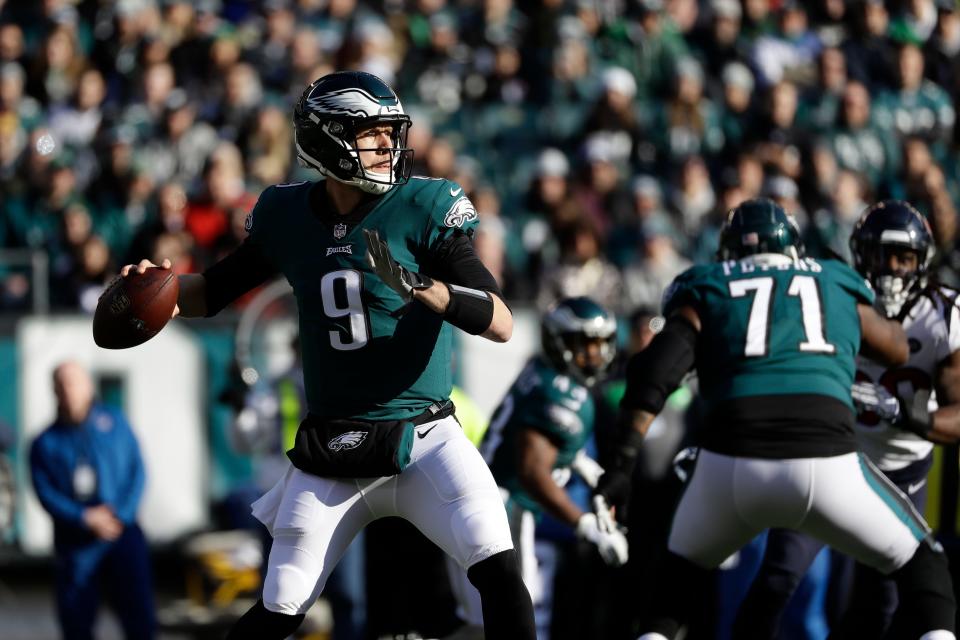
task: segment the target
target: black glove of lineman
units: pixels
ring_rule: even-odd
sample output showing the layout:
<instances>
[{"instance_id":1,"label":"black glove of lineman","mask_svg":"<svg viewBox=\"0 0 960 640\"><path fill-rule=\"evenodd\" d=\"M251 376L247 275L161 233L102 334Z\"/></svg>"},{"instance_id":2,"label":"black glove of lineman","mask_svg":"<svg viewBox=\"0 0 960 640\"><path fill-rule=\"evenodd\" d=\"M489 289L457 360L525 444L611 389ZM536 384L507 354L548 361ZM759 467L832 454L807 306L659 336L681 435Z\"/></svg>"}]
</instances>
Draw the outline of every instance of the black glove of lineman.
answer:
<instances>
[{"instance_id":1,"label":"black glove of lineman","mask_svg":"<svg viewBox=\"0 0 960 640\"><path fill-rule=\"evenodd\" d=\"M614 508L618 520L625 521L627 506L629 502L632 486L630 475L619 469L606 470L600 477L594 495L602 497L610 507Z\"/></svg>"},{"instance_id":2,"label":"black glove of lineman","mask_svg":"<svg viewBox=\"0 0 960 640\"><path fill-rule=\"evenodd\" d=\"M615 509L617 519L621 522L626 522L626 513L632 487L632 478L636 459L643 441L643 435L633 428L633 412L622 410L617 415L617 443L612 463L600 477L593 495L602 497L608 506Z\"/></svg>"},{"instance_id":3,"label":"black glove of lineman","mask_svg":"<svg viewBox=\"0 0 960 640\"><path fill-rule=\"evenodd\" d=\"M406 301L412 300L414 290L429 289L434 282L428 276L410 271L394 260L386 243L380 239L377 231L364 229L363 232L366 238L367 247L366 256L369 264L382 281L393 289Z\"/></svg>"}]
</instances>

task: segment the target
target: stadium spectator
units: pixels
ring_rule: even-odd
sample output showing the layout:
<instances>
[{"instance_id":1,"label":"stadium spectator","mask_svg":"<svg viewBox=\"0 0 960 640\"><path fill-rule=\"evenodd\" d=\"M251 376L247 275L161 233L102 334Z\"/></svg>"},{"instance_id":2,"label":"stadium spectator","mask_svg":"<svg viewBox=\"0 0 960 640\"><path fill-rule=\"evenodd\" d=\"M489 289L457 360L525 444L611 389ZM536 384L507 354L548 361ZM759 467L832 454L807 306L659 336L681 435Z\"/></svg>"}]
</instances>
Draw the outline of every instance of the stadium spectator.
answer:
<instances>
[{"instance_id":1,"label":"stadium spectator","mask_svg":"<svg viewBox=\"0 0 960 640\"><path fill-rule=\"evenodd\" d=\"M773 85L784 79L797 80L813 76L813 65L822 45L816 33L809 29L807 11L804 3L791 0L780 3L778 18L778 31L761 36L755 41L750 57L751 63L758 71L761 82L768 86Z\"/></svg>"},{"instance_id":2,"label":"stadium spectator","mask_svg":"<svg viewBox=\"0 0 960 640\"><path fill-rule=\"evenodd\" d=\"M678 178L670 197L672 207L679 213L681 226L686 234L695 236L702 224L703 217L715 208L716 196L710 180L706 164L700 156L693 155L686 158L680 168Z\"/></svg>"},{"instance_id":3,"label":"stadium spectator","mask_svg":"<svg viewBox=\"0 0 960 640\"><path fill-rule=\"evenodd\" d=\"M542 277L536 299L538 308L545 310L560 298L588 296L607 309L619 309L622 305L622 286L620 273L603 255L600 235L592 221L585 217L581 217L561 228L558 234L560 255L558 263L547 268Z\"/></svg>"},{"instance_id":4,"label":"stadium spectator","mask_svg":"<svg viewBox=\"0 0 960 640\"><path fill-rule=\"evenodd\" d=\"M641 246L644 226L651 223L655 224L666 230L676 244L683 242L682 236L674 221L664 208L662 189L657 179L650 175L639 175L633 179L632 185L633 199L633 215L628 219L618 224L611 233L607 243L606 252L611 261L620 269L637 259L638 253L642 251Z\"/></svg>"},{"instance_id":5,"label":"stadium spectator","mask_svg":"<svg viewBox=\"0 0 960 640\"><path fill-rule=\"evenodd\" d=\"M629 137L623 132L599 131L588 137L583 147L584 165L581 170L581 179L574 190L575 197L586 215L596 228L602 239L606 238L612 225L627 218L630 211L630 195L623 187L624 173L627 166L631 145Z\"/></svg>"},{"instance_id":6,"label":"stadium spectator","mask_svg":"<svg viewBox=\"0 0 960 640\"><path fill-rule=\"evenodd\" d=\"M891 21L890 30L892 37L901 42L922 45L930 38L937 23L937 11L933 0L906 0L898 3L899 9Z\"/></svg>"},{"instance_id":7,"label":"stadium spectator","mask_svg":"<svg viewBox=\"0 0 960 640\"><path fill-rule=\"evenodd\" d=\"M925 68L927 76L951 95L956 95L960 87L960 59L957 54L960 53L960 13L956 4L949 0L941 0L937 2L938 14L938 20L936 30L924 51L926 58Z\"/></svg>"},{"instance_id":8,"label":"stadium spectator","mask_svg":"<svg viewBox=\"0 0 960 640\"><path fill-rule=\"evenodd\" d=\"M694 155L710 155L719 151L724 142L717 109L711 100L704 95L704 79L702 66L693 57L686 57L677 61L673 90L668 100L657 108L653 114L650 134L656 144L660 162L671 169L683 163L684 159Z\"/></svg>"},{"instance_id":9,"label":"stadium spectator","mask_svg":"<svg viewBox=\"0 0 960 640\"><path fill-rule=\"evenodd\" d=\"M901 138L908 135L920 136L929 141L937 158L944 158L946 143L951 140L955 118L955 111L945 90L924 78L924 58L920 48L913 44L903 44L898 55L898 84L896 90L880 93L875 104L875 120L879 126Z\"/></svg>"},{"instance_id":10,"label":"stadium spectator","mask_svg":"<svg viewBox=\"0 0 960 640\"><path fill-rule=\"evenodd\" d=\"M835 122L843 91L848 81L846 58L843 50L834 46L823 48L818 59L818 73L817 82L801 93L798 117L805 127L815 131L826 129Z\"/></svg>"},{"instance_id":11,"label":"stadium spectator","mask_svg":"<svg viewBox=\"0 0 960 640\"><path fill-rule=\"evenodd\" d=\"M711 10L710 31L702 37L692 39L695 47L695 54L704 65L708 82L714 81L722 76L723 71L729 65L745 60L744 41L741 33L742 11L739 0L712 0L709 4Z\"/></svg>"},{"instance_id":12,"label":"stadium spectator","mask_svg":"<svg viewBox=\"0 0 960 640\"><path fill-rule=\"evenodd\" d=\"M877 187L895 165L894 146L882 130L874 125L871 118L871 98L866 86L859 82L854 81L847 84L843 94L842 102L837 121L829 134L834 153L840 166L864 174L872 186Z\"/></svg>"},{"instance_id":13,"label":"stadium spectator","mask_svg":"<svg viewBox=\"0 0 960 640\"><path fill-rule=\"evenodd\" d=\"M43 116L42 108L37 99L24 93L26 74L21 65L16 62L8 62L0 66L0 111L7 121L5 128L29 131L36 127Z\"/></svg>"},{"instance_id":14,"label":"stadium spectator","mask_svg":"<svg viewBox=\"0 0 960 640\"><path fill-rule=\"evenodd\" d=\"M719 125L724 141L724 147L720 149L721 156L728 158L735 154L748 137L757 118L753 99L755 83L753 75L747 66L739 62L731 62L723 68L721 75L722 87L722 99L719 109Z\"/></svg>"},{"instance_id":15,"label":"stadium spectator","mask_svg":"<svg viewBox=\"0 0 960 640\"><path fill-rule=\"evenodd\" d=\"M285 179L289 172L292 160L290 152L292 135L287 116L278 106L264 108L258 113L254 127L242 144L243 155L248 173L258 186L264 186L281 182Z\"/></svg>"},{"instance_id":16,"label":"stadium spectator","mask_svg":"<svg viewBox=\"0 0 960 640\"><path fill-rule=\"evenodd\" d=\"M175 89L167 96L159 123L162 134L154 136L139 153L142 163L149 168L150 175L155 182L160 183L172 180L185 184L191 184L200 177L205 162L220 142L216 131L210 124L197 120L197 105L183 89Z\"/></svg>"},{"instance_id":17,"label":"stadium spectator","mask_svg":"<svg viewBox=\"0 0 960 640\"><path fill-rule=\"evenodd\" d=\"M75 31L65 24L48 33L44 40L41 55L35 59L34 66L28 82L28 92L48 108L66 104L76 89L87 63L79 49Z\"/></svg>"},{"instance_id":18,"label":"stadium spectator","mask_svg":"<svg viewBox=\"0 0 960 640\"><path fill-rule=\"evenodd\" d=\"M675 243L672 225L665 221L653 219L643 222L640 230L641 236L641 253L637 260L625 268L623 276L623 286L626 303L622 308L633 309L643 307L656 307L660 302L664 290L677 275L691 266L690 261L680 255Z\"/></svg>"},{"instance_id":19,"label":"stadium spectator","mask_svg":"<svg viewBox=\"0 0 960 640\"><path fill-rule=\"evenodd\" d=\"M185 223L187 229L193 237L199 248L210 249L216 240L228 227L229 212L245 195L244 173L242 157L238 149L228 142L222 142L210 156L204 169L203 180L203 188L199 195L189 203Z\"/></svg>"},{"instance_id":20,"label":"stadium spectator","mask_svg":"<svg viewBox=\"0 0 960 640\"><path fill-rule=\"evenodd\" d=\"M859 175L848 170L840 170L836 177L830 199L824 206L813 211L804 238L804 245L809 255L822 258L839 256L848 264L852 263L852 256L849 247L849 238L858 219L867 206L867 194L863 180Z\"/></svg>"},{"instance_id":21,"label":"stadium spectator","mask_svg":"<svg viewBox=\"0 0 960 640\"><path fill-rule=\"evenodd\" d=\"M794 178L799 175L801 168L799 147L805 134L797 120L798 102L798 90L795 84L784 79L770 88L767 112L761 122L754 124L751 129L756 154L762 163L770 169Z\"/></svg>"}]
</instances>

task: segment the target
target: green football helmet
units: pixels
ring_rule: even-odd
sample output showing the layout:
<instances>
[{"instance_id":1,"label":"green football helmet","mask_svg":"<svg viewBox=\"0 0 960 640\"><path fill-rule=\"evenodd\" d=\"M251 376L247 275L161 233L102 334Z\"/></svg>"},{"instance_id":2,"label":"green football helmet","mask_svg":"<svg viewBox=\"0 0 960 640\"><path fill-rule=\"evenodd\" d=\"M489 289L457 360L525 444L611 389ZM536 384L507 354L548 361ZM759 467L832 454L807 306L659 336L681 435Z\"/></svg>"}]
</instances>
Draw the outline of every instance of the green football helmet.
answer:
<instances>
[{"instance_id":1,"label":"green football helmet","mask_svg":"<svg viewBox=\"0 0 960 640\"><path fill-rule=\"evenodd\" d=\"M798 226L794 218L775 202L765 198L748 199L729 211L721 229L717 259L722 260L736 260L751 255L766 253L783 254L797 260L805 254Z\"/></svg>"},{"instance_id":2,"label":"green football helmet","mask_svg":"<svg viewBox=\"0 0 960 640\"><path fill-rule=\"evenodd\" d=\"M543 316L541 328L542 347L546 358L558 372L570 375L589 387L601 379L612 363L616 354L617 325L614 315L592 299L585 297L574 297L557 301ZM592 340L599 341L598 360L592 362L587 354L587 343Z\"/></svg>"},{"instance_id":3,"label":"green football helmet","mask_svg":"<svg viewBox=\"0 0 960 640\"><path fill-rule=\"evenodd\" d=\"M298 159L302 165L313 168L329 178L357 187L366 192L379 195L409 180L413 164L413 150L407 146L407 133L411 123L393 89L375 75L359 71L342 71L323 76L307 87L294 109L295 141ZM389 174L377 174L365 169L357 147L357 132L374 125L391 126L392 146L386 150L392 160Z\"/></svg>"}]
</instances>

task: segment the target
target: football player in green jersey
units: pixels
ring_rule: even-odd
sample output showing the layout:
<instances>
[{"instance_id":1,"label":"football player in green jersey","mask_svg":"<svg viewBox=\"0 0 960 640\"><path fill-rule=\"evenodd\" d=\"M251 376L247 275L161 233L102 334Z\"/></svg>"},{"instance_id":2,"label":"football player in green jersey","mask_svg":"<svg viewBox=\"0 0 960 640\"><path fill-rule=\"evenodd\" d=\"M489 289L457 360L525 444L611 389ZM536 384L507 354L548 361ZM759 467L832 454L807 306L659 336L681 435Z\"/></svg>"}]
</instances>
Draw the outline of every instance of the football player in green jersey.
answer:
<instances>
[{"instance_id":1,"label":"football player in green jersey","mask_svg":"<svg viewBox=\"0 0 960 640\"><path fill-rule=\"evenodd\" d=\"M406 518L459 563L481 595L486 637L532 640L535 636L531 600L522 580L503 503L491 472L452 416L450 355L453 327L502 343L510 338L513 320L494 279L474 253L471 240L479 217L460 186L447 180L411 176L412 150L405 145L411 122L394 91L377 77L361 72L337 72L320 78L306 89L293 111L299 161L323 174L324 180L272 186L263 192L247 221L248 237L241 247L202 274L180 276L178 312L185 316L212 316L238 297L279 272L291 283L297 301L307 410L288 455L293 465L282 480L253 505L254 515L270 529L273 541L261 600L238 621L228 638L284 639L297 628L354 535L369 522L388 515ZM143 262L123 268L123 275L152 265Z\"/></svg>"},{"instance_id":2,"label":"football player in green jersey","mask_svg":"<svg viewBox=\"0 0 960 640\"><path fill-rule=\"evenodd\" d=\"M665 295L666 325L647 349L630 360L627 372L628 384L620 412L622 431L616 462L600 480L598 493L617 505L628 495L630 471L645 431L686 372L695 366L707 412L699 459L672 520L663 586L656 591L640 640L671 639L699 601L706 574L767 527L783 527L805 532L896 579L901 601L889 638L953 639L955 604L946 558L921 518L907 506L907 500L856 451L851 390L858 350L888 364L903 364L910 352L901 324L874 311L874 293L857 273L838 261L806 259L793 218L771 200L748 200L730 211L722 229L717 263L694 267L679 276Z\"/></svg>"},{"instance_id":3,"label":"football player in green jersey","mask_svg":"<svg viewBox=\"0 0 960 640\"><path fill-rule=\"evenodd\" d=\"M613 566L620 566L628 560L627 540L609 515L582 511L563 488L574 471L582 476L590 486L595 486L599 465L582 450L593 433L595 411L590 389L604 374L613 361L616 351L616 320L611 313L589 298L575 297L558 301L544 315L541 325L542 352L529 360L494 413L479 449L505 494L509 520L526 582L534 600L538 601L538 569L533 547L535 522L544 511L570 526L579 537L595 545L604 561ZM459 614L470 627L481 625L479 598L462 577L451 570L451 578L460 606ZM463 631L457 638L469 637Z\"/></svg>"}]
</instances>

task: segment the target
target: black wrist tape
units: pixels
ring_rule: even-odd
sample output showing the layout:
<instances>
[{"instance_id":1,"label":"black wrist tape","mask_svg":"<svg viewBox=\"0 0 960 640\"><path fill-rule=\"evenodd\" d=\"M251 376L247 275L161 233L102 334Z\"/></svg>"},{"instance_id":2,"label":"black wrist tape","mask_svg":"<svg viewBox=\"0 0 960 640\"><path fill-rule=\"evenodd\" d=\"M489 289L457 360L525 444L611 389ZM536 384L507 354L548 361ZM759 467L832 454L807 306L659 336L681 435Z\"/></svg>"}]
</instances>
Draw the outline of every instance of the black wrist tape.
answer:
<instances>
[{"instance_id":1,"label":"black wrist tape","mask_svg":"<svg viewBox=\"0 0 960 640\"><path fill-rule=\"evenodd\" d=\"M480 335L489 328L494 315L494 304L490 293L484 291L446 283L451 299L443 315L444 319L462 330L473 335Z\"/></svg>"}]
</instances>

